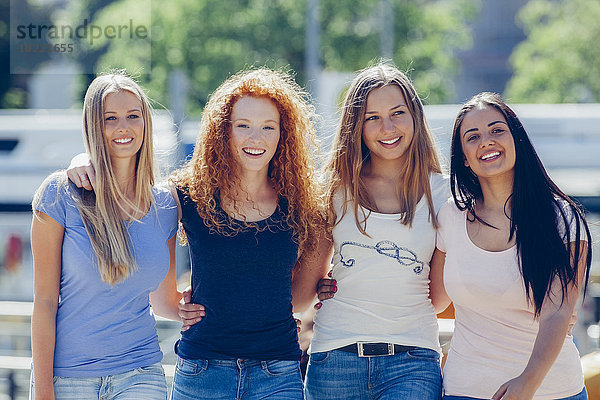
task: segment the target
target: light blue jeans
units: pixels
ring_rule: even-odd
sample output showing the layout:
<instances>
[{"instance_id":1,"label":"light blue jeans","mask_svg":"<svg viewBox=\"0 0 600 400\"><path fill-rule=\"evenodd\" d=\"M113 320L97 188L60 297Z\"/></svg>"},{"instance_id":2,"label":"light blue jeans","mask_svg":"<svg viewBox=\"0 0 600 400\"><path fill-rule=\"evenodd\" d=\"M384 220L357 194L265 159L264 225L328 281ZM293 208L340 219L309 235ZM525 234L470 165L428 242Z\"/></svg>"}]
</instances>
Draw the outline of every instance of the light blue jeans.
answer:
<instances>
[{"instance_id":1,"label":"light blue jeans","mask_svg":"<svg viewBox=\"0 0 600 400\"><path fill-rule=\"evenodd\" d=\"M417 348L412 350L393 355L373 357L359 357L355 354L338 350L312 353L308 364L305 383L305 396L307 400L415 400L441 400L442 380L439 354L433 350L422 348Z\"/></svg>"},{"instance_id":2,"label":"light blue jeans","mask_svg":"<svg viewBox=\"0 0 600 400\"><path fill-rule=\"evenodd\" d=\"M106 376L90 378L54 377L54 390L56 400L127 400L167 400L167 389L164 371L160 362L146 367L142 367L123 373ZM34 393L34 382L32 373L30 393L30 400L35 398Z\"/></svg>"},{"instance_id":3,"label":"light blue jeans","mask_svg":"<svg viewBox=\"0 0 600 400\"><path fill-rule=\"evenodd\" d=\"M578 394L573 396L565 397L567 398L555 399L558 400L588 400L587 392L585 388ZM446 400L487 400L485 399L480 399L471 397L461 396L444 396L443 399Z\"/></svg>"},{"instance_id":4,"label":"light blue jeans","mask_svg":"<svg viewBox=\"0 0 600 400\"><path fill-rule=\"evenodd\" d=\"M236 399L251 400L265 399L290 400L303 400L302 380L298 361L281 361L273 360L269 361L247 360L191 360L178 358L174 379L171 400L214 399L232 400Z\"/></svg>"}]
</instances>

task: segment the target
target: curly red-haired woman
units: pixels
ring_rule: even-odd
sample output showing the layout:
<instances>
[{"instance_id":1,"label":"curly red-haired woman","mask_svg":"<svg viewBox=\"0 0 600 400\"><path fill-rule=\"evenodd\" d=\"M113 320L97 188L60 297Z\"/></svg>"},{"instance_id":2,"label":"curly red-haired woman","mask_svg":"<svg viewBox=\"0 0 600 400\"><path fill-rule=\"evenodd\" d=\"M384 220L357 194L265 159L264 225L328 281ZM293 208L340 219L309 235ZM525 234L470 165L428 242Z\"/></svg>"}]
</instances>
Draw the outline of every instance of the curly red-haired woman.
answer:
<instances>
[{"instance_id":1,"label":"curly red-haired woman","mask_svg":"<svg viewBox=\"0 0 600 400\"><path fill-rule=\"evenodd\" d=\"M192 270L192 302L205 305L207 311L204 319L183 332L177 347L178 360L172 394L173 400L203 398L255 398L302 399L302 381L299 367L300 351L292 308L291 286L293 273L299 268L320 268L322 277L327 270L328 254L318 251L319 238L323 236L324 215L313 166L314 129L312 123L313 110L302 91L288 74L265 69L243 71L226 80L212 95L204 111L193 157L173 178L182 212L181 221L190 251Z\"/></svg>"}]
</instances>

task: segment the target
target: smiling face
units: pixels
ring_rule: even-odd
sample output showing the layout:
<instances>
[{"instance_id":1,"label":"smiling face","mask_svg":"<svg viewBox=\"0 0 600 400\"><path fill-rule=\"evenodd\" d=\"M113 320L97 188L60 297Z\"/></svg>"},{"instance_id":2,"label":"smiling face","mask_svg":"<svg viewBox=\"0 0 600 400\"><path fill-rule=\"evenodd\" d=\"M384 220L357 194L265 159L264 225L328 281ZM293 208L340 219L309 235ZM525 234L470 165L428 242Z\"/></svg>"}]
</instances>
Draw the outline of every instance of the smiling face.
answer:
<instances>
[{"instance_id":1,"label":"smiling face","mask_svg":"<svg viewBox=\"0 0 600 400\"><path fill-rule=\"evenodd\" d=\"M512 179L516 158L516 154L514 140L504 115L493 107L485 107L471 110L465 115L460 128L461 143L465 159L465 166L469 167L480 178L488 178L506 175Z\"/></svg>"},{"instance_id":2,"label":"smiling face","mask_svg":"<svg viewBox=\"0 0 600 400\"><path fill-rule=\"evenodd\" d=\"M142 116L142 106L141 102L132 92L122 90L118 92L110 93L104 98L104 135L109 151L111 158L130 158L135 157L141 147L144 136L144 120Z\"/></svg>"},{"instance_id":3,"label":"smiling face","mask_svg":"<svg viewBox=\"0 0 600 400\"><path fill-rule=\"evenodd\" d=\"M231 130L230 147L235 159L242 171L262 171L267 175L269 164L277 149L280 136L280 114L273 100L261 97L243 96L233 104L231 116Z\"/></svg>"},{"instance_id":4,"label":"smiling face","mask_svg":"<svg viewBox=\"0 0 600 400\"><path fill-rule=\"evenodd\" d=\"M414 122L401 89L395 85L387 85L371 91L367 97L362 136L364 142L370 152L371 159L395 160L402 159L411 143L414 135Z\"/></svg>"}]
</instances>

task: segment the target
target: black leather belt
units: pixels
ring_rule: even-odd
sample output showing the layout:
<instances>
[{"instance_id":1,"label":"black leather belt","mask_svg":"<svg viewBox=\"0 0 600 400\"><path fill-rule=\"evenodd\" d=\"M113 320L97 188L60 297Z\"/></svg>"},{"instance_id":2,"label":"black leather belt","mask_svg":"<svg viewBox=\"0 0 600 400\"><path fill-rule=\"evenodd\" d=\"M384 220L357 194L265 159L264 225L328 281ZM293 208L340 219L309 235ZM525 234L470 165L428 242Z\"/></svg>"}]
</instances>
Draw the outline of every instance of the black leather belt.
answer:
<instances>
[{"instance_id":1,"label":"black leather belt","mask_svg":"<svg viewBox=\"0 0 600 400\"><path fill-rule=\"evenodd\" d=\"M371 357L392 355L412 350L416 348L415 346L406 346L389 343L373 343L359 342L335 349L356 354L360 357Z\"/></svg>"}]
</instances>

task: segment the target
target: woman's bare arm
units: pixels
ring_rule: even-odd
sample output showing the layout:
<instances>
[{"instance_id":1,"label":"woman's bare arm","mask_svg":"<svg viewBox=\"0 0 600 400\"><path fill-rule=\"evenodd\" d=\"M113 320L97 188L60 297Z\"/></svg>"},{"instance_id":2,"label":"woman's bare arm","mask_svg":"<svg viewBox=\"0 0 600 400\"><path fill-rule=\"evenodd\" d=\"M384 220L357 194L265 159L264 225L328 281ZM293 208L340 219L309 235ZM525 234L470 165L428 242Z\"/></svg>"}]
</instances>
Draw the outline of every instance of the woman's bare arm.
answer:
<instances>
[{"instance_id":1,"label":"woman's bare arm","mask_svg":"<svg viewBox=\"0 0 600 400\"><path fill-rule=\"evenodd\" d=\"M46 214L36 211L32 221L31 236L31 244L33 256L34 272L34 294L33 311L31 325L31 332L33 367L35 386L35 399L54 399L53 376L53 363L55 343L56 323L56 316L58 304L60 287L62 246L64 234L64 227Z\"/></svg>"}]
</instances>

